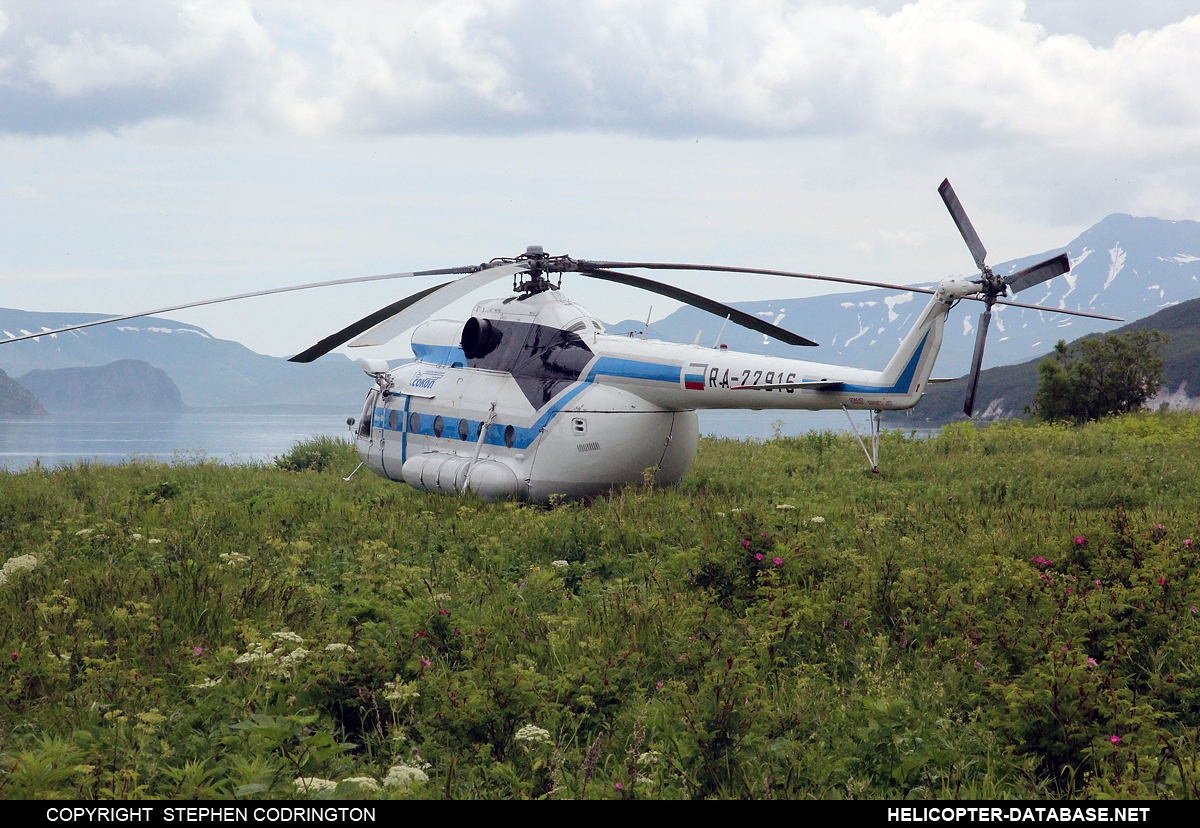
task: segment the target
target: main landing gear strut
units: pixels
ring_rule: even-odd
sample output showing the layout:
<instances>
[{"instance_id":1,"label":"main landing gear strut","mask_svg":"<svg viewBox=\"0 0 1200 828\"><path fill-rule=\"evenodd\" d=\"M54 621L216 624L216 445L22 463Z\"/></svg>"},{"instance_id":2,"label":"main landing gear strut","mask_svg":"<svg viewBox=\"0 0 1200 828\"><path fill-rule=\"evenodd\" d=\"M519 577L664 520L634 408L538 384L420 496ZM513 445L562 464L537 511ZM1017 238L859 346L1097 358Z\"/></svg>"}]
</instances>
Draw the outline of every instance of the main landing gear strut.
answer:
<instances>
[{"instance_id":1,"label":"main landing gear strut","mask_svg":"<svg viewBox=\"0 0 1200 828\"><path fill-rule=\"evenodd\" d=\"M863 437L845 405L841 408L846 414L857 439L864 452L871 466L871 473L879 474L878 465L879 441L882 410L870 410L870 425L871 451L867 450Z\"/></svg>"}]
</instances>

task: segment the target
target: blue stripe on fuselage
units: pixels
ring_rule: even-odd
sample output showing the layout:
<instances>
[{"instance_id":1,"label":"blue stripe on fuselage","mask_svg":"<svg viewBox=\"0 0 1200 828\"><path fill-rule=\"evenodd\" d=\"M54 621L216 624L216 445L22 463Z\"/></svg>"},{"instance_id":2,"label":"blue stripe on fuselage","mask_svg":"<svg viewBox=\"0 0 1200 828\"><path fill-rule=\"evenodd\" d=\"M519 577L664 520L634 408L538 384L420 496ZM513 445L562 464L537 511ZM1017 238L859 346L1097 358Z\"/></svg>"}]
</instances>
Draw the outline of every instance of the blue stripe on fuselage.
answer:
<instances>
[{"instance_id":1,"label":"blue stripe on fuselage","mask_svg":"<svg viewBox=\"0 0 1200 828\"><path fill-rule=\"evenodd\" d=\"M838 393L902 394L908 393L918 364L928 338L928 331L920 343L895 384L890 387L863 385L856 385L848 383L842 383L819 389L823 391Z\"/></svg>"},{"instance_id":2,"label":"blue stripe on fuselage","mask_svg":"<svg viewBox=\"0 0 1200 828\"><path fill-rule=\"evenodd\" d=\"M554 417L599 376L610 376L672 383L678 385L680 367L618 358L601 357L596 359L591 368L578 384L561 394L538 418L531 426L524 427L513 424L514 438L512 449L521 450L529 448ZM477 442L480 423L478 419L449 417L443 415L443 437L439 439L466 444ZM414 354L422 361L449 366L458 361L466 361L462 349L449 346L432 346L413 343ZM504 433L508 424L495 423L489 428L485 441L486 445L505 446ZM434 438L433 418L426 415L421 418L420 427L415 433ZM457 441L459 421L467 419L469 426L468 441ZM389 396L402 396L406 398L405 414L408 415L408 396L401 391L393 391ZM403 449L406 455L408 430L402 424L401 429L404 433ZM388 423L381 414L377 414L377 421L388 431Z\"/></svg>"}]
</instances>

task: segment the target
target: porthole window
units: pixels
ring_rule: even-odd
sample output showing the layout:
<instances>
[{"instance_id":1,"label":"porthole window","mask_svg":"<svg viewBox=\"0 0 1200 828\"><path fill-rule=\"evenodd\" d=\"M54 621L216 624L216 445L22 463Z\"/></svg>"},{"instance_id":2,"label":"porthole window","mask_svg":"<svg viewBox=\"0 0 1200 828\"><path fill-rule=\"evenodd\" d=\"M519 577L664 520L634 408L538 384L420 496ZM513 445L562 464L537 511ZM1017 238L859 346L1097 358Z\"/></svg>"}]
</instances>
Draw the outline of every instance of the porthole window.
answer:
<instances>
[{"instance_id":1,"label":"porthole window","mask_svg":"<svg viewBox=\"0 0 1200 828\"><path fill-rule=\"evenodd\" d=\"M468 439L469 433L469 421L464 418L459 421L458 431L459 439L465 441Z\"/></svg>"},{"instance_id":2,"label":"porthole window","mask_svg":"<svg viewBox=\"0 0 1200 828\"><path fill-rule=\"evenodd\" d=\"M399 412L394 409L389 414L389 426L392 431L398 430L400 420L399 419Z\"/></svg>"},{"instance_id":3,"label":"porthole window","mask_svg":"<svg viewBox=\"0 0 1200 828\"><path fill-rule=\"evenodd\" d=\"M515 430L512 425L508 425L505 429L504 434L504 440L506 447L511 448L513 447L515 440Z\"/></svg>"},{"instance_id":4,"label":"porthole window","mask_svg":"<svg viewBox=\"0 0 1200 828\"><path fill-rule=\"evenodd\" d=\"M412 412L409 417L409 431L412 433L418 433L420 430L420 415L416 412Z\"/></svg>"},{"instance_id":5,"label":"porthole window","mask_svg":"<svg viewBox=\"0 0 1200 828\"><path fill-rule=\"evenodd\" d=\"M433 428L435 437L439 438L442 436L444 428L444 422L442 416L438 415L435 419Z\"/></svg>"}]
</instances>

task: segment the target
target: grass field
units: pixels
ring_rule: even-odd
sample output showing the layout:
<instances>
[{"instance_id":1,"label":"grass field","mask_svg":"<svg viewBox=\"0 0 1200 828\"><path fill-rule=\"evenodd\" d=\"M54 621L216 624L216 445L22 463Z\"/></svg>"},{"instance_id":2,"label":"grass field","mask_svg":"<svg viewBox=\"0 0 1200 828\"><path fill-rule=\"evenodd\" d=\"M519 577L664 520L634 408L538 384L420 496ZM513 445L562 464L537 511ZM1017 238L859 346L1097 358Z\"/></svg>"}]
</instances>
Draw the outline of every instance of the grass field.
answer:
<instances>
[{"instance_id":1,"label":"grass field","mask_svg":"<svg viewBox=\"0 0 1200 828\"><path fill-rule=\"evenodd\" d=\"M681 489L626 488L594 501L544 508L429 495L361 473L342 482L357 461L351 448L331 441L299 447L280 465L226 466L210 463L85 465L0 475L0 661L0 797L484 798L1020 798L1200 796L1200 566L1200 417L1154 414L1072 428L1022 425L954 427L926 442L885 435L881 474L872 476L852 439L825 432L758 443L706 439Z\"/></svg>"}]
</instances>

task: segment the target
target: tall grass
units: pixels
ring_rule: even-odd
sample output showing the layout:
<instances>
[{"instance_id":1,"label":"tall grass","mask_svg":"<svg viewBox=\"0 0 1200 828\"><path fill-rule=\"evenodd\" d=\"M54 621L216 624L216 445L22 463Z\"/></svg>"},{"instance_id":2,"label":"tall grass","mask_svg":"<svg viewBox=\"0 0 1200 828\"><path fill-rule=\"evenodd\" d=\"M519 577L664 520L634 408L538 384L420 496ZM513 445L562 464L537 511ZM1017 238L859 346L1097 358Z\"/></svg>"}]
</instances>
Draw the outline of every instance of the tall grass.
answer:
<instances>
[{"instance_id":1,"label":"tall grass","mask_svg":"<svg viewBox=\"0 0 1200 828\"><path fill-rule=\"evenodd\" d=\"M754 443L705 439L693 470L678 489L625 488L592 501L543 508L428 495L360 473L343 483L358 460L347 445L300 446L278 465L232 467L209 463L91 465L0 475L1 586L0 797L217 797L612 798L1197 796L1200 506L1200 419L1181 415L1146 415L1073 428L1019 425L955 427L926 442L885 435L882 474L870 475L851 440L826 433Z\"/></svg>"}]
</instances>

